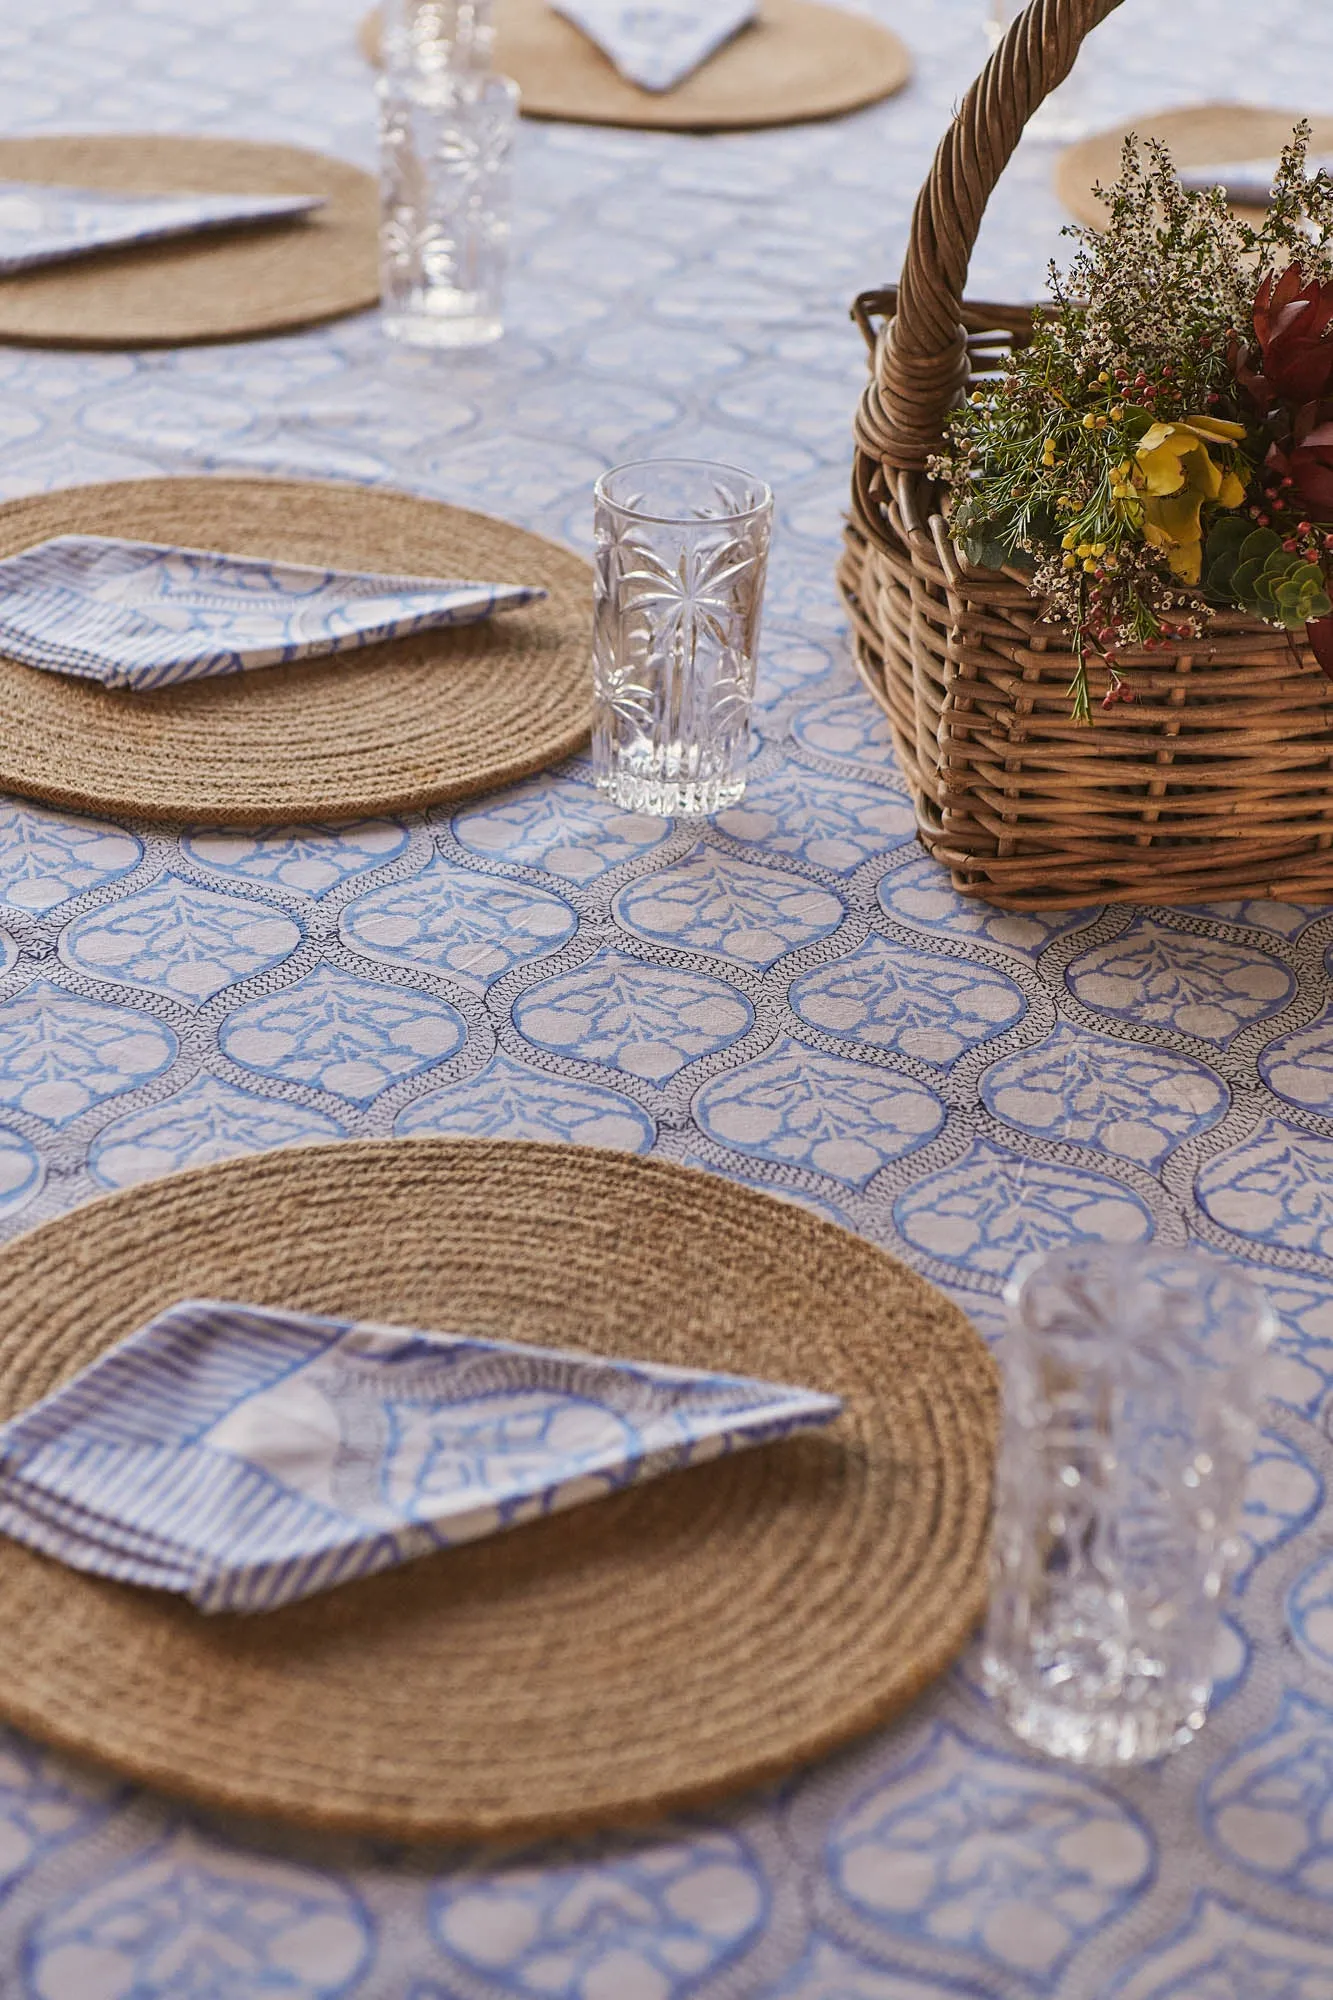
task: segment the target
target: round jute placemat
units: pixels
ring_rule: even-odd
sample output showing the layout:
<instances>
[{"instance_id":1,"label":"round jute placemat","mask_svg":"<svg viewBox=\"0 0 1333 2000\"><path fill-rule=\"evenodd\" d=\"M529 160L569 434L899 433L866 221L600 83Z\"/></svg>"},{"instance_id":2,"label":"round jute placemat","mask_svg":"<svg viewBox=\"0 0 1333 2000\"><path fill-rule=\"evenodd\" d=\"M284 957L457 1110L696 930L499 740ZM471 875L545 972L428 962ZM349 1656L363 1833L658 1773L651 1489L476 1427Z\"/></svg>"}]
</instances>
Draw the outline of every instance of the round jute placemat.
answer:
<instances>
[{"instance_id":1,"label":"round jute placemat","mask_svg":"<svg viewBox=\"0 0 1333 2000\"><path fill-rule=\"evenodd\" d=\"M327 206L306 218L114 250L0 279L0 341L104 348L208 342L271 334L365 309L378 303L378 194L374 178L348 164L305 149L238 140L152 135L79 135L0 140L0 178L138 193L322 194Z\"/></svg>"},{"instance_id":2,"label":"round jute placemat","mask_svg":"<svg viewBox=\"0 0 1333 2000\"><path fill-rule=\"evenodd\" d=\"M31 1404L174 1299L202 1294L751 1374L840 1393L847 1411L831 1430L732 1456L269 1614L205 1618L174 1597L97 1580L0 1540L0 1713L33 1734L175 1794L301 1824L416 1839L496 1838L642 1819L773 1776L893 1716L948 1664L980 1615L997 1395L991 1358L957 1308L878 1249L792 1206L692 1170L601 1151L512 1143L419 1139L270 1153L172 1177L89 1205L0 1248L0 1418Z\"/></svg>"},{"instance_id":3,"label":"round jute placemat","mask_svg":"<svg viewBox=\"0 0 1333 2000\"><path fill-rule=\"evenodd\" d=\"M136 817L249 825L413 809L490 789L560 760L587 736L591 696L591 575L581 557L498 519L394 492L338 484L185 477L72 488L0 505L0 558L59 533L109 534L352 569L543 584L547 600L477 625L421 634L356 652L138 694L0 660L0 788L57 804Z\"/></svg>"},{"instance_id":4,"label":"round jute placemat","mask_svg":"<svg viewBox=\"0 0 1333 2000\"><path fill-rule=\"evenodd\" d=\"M606 54L542 0L498 0L495 66L520 84L523 114L537 118L664 130L711 131L752 129L818 120L855 110L894 94L910 80L913 59L894 33L867 17L810 0L763 0L760 17L678 86L665 94L645 91L621 76ZM377 9L364 17L358 35L363 52L374 65L380 61L380 23Z\"/></svg>"},{"instance_id":5,"label":"round jute placemat","mask_svg":"<svg viewBox=\"0 0 1333 2000\"><path fill-rule=\"evenodd\" d=\"M1058 196L1083 225L1100 229L1106 222L1106 209L1093 193L1094 185L1111 186L1118 176L1123 143L1131 131L1141 140L1157 139L1168 146L1178 168L1277 157L1303 113L1221 103L1143 114L1130 123L1092 135L1065 150L1056 161L1053 179ZM1311 116L1313 151L1333 151L1333 116ZM1256 221L1260 211L1237 210Z\"/></svg>"}]
</instances>

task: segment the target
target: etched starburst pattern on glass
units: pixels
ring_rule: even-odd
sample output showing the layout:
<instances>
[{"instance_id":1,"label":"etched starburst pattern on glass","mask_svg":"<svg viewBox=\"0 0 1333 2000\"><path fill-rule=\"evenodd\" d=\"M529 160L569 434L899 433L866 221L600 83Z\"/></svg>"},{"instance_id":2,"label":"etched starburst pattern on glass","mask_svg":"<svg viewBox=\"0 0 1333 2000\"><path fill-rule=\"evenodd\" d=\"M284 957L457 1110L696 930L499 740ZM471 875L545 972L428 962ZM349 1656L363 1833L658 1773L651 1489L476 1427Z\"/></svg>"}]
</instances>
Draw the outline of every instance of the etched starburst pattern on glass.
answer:
<instances>
[{"instance_id":1,"label":"etched starburst pattern on glass","mask_svg":"<svg viewBox=\"0 0 1333 2000\"><path fill-rule=\"evenodd\" d=\"M511 162L519 92L510 79L476 70L393 77L380 85L381 235L382 328L390 338L421 346L463 348L487 345L501 337L503 292L508 258Z\"/></svg>"},{"instance_id":2,"label":"etched starburst pattern on glass","mask_svg":"<svg viewBox=\"0 0 1333 2000\"><path fill-rule=\"evenodd\" d=\"M1204 1722L1211 1694L1226 1570L1241 1552L1236 1538L1254 1444L1261 1363L1274 1321L1262 1298L1234 1268L1185 1250L1125 1250L1088 1241L1020 1267L1007 1295L1011 1318L1005 1342L1005 1423L997 1475L991 1604L983 1657L983 1677L1018 1734L1050 1754L1101 1766L1151 1760L1190 1740Z\"/></svg>"},{"instance_id":3,"label":"etched starburst pattern on glass","mask_svg":"<svg viewBox=\"0 0 1333 2000\"><path fill-rule=\"evenodd\" d=\"M665 460L621 467L598 482L596 512L597 579L594 666L596 705L593 741L596 781L624 810L665 816L717 813L737 804L744 792L750 722L772 515L772 497L759 480L731 468L695 461Z\"/></svg>"}]
</instances>

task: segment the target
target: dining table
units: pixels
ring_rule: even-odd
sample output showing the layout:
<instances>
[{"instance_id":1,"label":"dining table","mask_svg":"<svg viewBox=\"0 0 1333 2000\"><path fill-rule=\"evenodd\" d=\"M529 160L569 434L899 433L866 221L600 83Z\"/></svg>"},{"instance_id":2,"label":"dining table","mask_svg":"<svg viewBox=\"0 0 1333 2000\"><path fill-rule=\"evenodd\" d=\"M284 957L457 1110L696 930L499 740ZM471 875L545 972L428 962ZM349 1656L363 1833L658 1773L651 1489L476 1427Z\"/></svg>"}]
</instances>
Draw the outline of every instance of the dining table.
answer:
<instances>
[{"instance_id":1,"label":"dining table","mask_svg":"<svg viewBox=\"0 0 1333 2000\"><path fill-rule=\"evenodd\" d=\"M757 1792L655 1825L485 1852L307 1835L197 1810L50 1751L15 1729L0 1733L0 1993L28 2000L1326 2000L1333 1996L1333 1554L1324 1525L1333 1381L1333 910L1270 900L1014 913L962 895L920 847L882 713L856 676L835 577L866 351L848 310L856 293L896 279L916 193L951 112L988 52L986 0L870 0L912 49L916 74L900 96L843 120L721 137L526 122L519 141L506 338L476 355L394 349L370 312L278 338L133 352L0 346L0 500L96 481L209 473L352 481L486 510L589 553L594 480L618 461L679 454L738 463L771 483L778 505L747 793L716 819L667 821L621 810L596 790L585 755L491 795L415 813L260 830L113 820L0 798L0 1231L7 1237L131 1184L243 1153L361 1137L468 1135L618 1148L741 1181L868 1238L940 1286L994 1340L1017 1260L1080 1237L1195 1245L1243 1265L1279 1315L1211 1717L1196 1742L1160 1764L1120 1774L1055 1763L1019 1745L987 1705L972 1652L890 1727ZM175 132L301 144L373 167L376 106L350 0L6 0L0 15L0 132ZM1088 130L1209 98L1333 112L1333 10L1294 0L1128 0L1084 46L1069 91ZM1050 189L1055 143L1029 133L989 207L969 285L977 298L1036 300L1067 221Z\"/></svg>"}]
</instances>

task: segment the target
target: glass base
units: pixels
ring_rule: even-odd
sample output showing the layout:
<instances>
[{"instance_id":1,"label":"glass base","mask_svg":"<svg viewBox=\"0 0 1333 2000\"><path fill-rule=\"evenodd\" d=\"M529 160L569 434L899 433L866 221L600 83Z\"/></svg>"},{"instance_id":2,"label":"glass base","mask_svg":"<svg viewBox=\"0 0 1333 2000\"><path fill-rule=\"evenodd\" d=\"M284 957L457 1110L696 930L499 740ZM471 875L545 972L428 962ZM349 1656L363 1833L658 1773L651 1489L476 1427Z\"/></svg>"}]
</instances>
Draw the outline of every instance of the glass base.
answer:
<instances>
[{"instance_id":1,"label":"glass base","mask_svg":"<svg viewBox=\"0 0 1333 2000\"><path fill-rule=\"evenodd\" d=\"M1119 1702L1104 1708L1076 1706L1018 1680L991 1657L982 1659L982 1684L1002 1713L1007 1724L1022 1741L1056 1759L1103 1769L1152 1763L1190 1744L1206 1721L1211 1688L1177 1689L1174 1703L1164 1689L1151 1689L1151 1698L1141 1703Z\"/></svg>"},{"instance_id":2,"label":"glass base","mask_svg":"<svg viewBox=\"0 0 1333 2000\"><path fill-rule=\"evenodd\" d=\"M387 339L420 347L456 350L488 346L500 340L504 331L502 319L494 314L458 314L443 307L433 308L423 302L398 311L384 310L381 315L382 329Z\"/></svg>"},{"instance_id":3,"label":"glass base","mask_svg":"<svg viewBox=\"0 0 1333 2000\"><path fill-rule=\"evenodd\" d=\"M709 817L735 806L744 797L746 776L693 781L643 776L623 767L597 777L597 788L625 812L661 818Z\"/></svg>"}]
</instances>

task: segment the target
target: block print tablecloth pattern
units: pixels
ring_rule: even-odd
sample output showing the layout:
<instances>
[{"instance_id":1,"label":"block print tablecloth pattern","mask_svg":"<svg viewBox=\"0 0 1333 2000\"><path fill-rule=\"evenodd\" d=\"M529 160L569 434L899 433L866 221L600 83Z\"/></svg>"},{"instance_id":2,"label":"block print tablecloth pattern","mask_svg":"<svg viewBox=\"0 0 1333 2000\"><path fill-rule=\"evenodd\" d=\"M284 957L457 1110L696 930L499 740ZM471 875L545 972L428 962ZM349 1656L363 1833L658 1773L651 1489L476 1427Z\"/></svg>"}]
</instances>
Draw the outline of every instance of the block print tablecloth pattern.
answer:
<instances>
[{"instance_id":1,"label":"block print tablecloth pattern","mask_svg":"<svg viewBox=\"0 0 1333 2000\"><path fill-rule=\"evenodd\" d=\"M450 813L261 837L98 824L12 802L0 804L0 1228L16 1231L108 1188L243 1150L356 1134L466 1132L580 1140L692 1162L804 1201L882 1243L952 1291L990 1333L1002 1278L1020 1251L1089 1231L1124 1241L1198 1239L1254 1269L1284 1318L1215 1719L1199 1745L1158 1773L1109 1782L1039 1763L990 1718L966 1665L893 1731L772 1793L680 1825L493 1862L264 1840L75 1771L13 1735L0 1748L0 1990L31 2000L253 2000L1168 2000L1328 2000L1333 1988L1333 1567L1317 1522L1333 1465L1321 1424L1333 1385L1333 912L1258 902L1166 914L1095 908L1041 920L963 903L921 854L875 710L851 682L831 579L863 356L844 315L852 292L896 271L915 191L945 116L982 55L980 0L937 0L919 16L917 85L854 123L714 142L534 126L524 130L512 336L495 355L448 365L387 353L370 318L263 345L151 355L0 352L0 493L137 474L218 469L401 484L588 546L592 478L617 458L687 450L752 465L778 489L780 520L760 691L760 739L747 801L704 833L619 814L598 801L582 763ZM361 4L10 2L0 32L6 130L158 126L286 139L371 162L369 88L351 39ZM1333 24L1291 0L1209 14L1130 1L1094 38L1087 105L1095 122L1199 93L1333 109ZM972 288L980 297L1032 297L1057 239L1048 150L1028 143L988 217Z\"/></svg>"}]
</instances>

